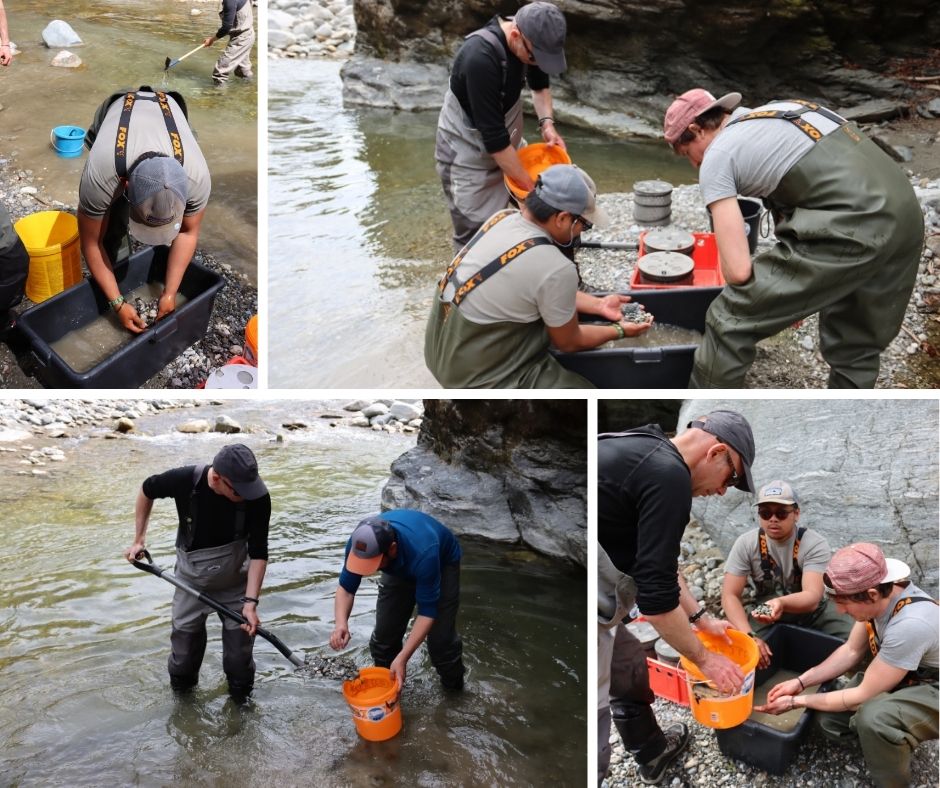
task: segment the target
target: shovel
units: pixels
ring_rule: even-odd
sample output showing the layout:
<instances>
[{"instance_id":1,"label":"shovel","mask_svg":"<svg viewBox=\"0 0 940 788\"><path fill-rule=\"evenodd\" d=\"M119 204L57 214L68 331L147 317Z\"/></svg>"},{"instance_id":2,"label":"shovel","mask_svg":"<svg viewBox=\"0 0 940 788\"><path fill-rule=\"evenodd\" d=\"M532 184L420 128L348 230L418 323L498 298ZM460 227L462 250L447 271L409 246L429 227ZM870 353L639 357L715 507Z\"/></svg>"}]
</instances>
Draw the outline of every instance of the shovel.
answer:
<instances>
[{"instance_id":1,"label":"shovel","mask_svg":"<svg viewBox=\"0 0 940 788\"><path fill-rule=\"evenodd\" d=\"M165 61L164 71L167 71L171 68L179 63L186 58L205 47L201 44L178 59L171 60L168 56Z\"/></svg>"},{"instance_id":2,"label":"shovel","mask_svg":"<svg viewBox=\"0 0 940 788\"><path fill-rule=\"evenodd\" d=\"M247 620L241 614L226 607L217 601L170 574L153 563L151 556L147 550L143 550L137 558L142 555L147 559L147 563L136 559L132 562L135 567L161 578L178 588L196 597L221 615L240 624L248 624ZM258 625L255 632L269 642L285 657L297 667L305 668L305 661L294 653L277 637Z\"/></svg>"}]
</instances>

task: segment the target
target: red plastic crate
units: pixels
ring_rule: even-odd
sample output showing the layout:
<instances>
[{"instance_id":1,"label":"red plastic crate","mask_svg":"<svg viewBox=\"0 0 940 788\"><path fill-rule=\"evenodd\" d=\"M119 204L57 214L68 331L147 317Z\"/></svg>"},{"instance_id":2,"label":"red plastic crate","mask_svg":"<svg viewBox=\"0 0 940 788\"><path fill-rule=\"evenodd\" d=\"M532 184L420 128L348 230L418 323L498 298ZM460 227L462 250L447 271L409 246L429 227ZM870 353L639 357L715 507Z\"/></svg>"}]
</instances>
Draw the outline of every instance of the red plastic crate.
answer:
<instances>
[{"instance_id":1,"label":"red plastic crate","mask_svg":"<svg viewBox=\"0 0 940 788\"><path fill-rule=\"evenodd\" d=\"M667 699L685 706L689 706L689 698L685 671L678 667L647 657L650 687L657 696Z\"/></svg>"},{"instance_id":2,"label":"red plastic crate","mask_svg":"<svg viewBox=\"0 0 940 788\"><path fill-rule=\"evenodd\" d=\"M723 287L725 283L720 267L717 246L714 233L697 232L692 234L694 238L692 257L694 264L691 283L653 284L642 282L639 268L635 266L630 279L630 290L655 289L665 289L681 287ZM643 231L639 236L639 258L646 254L645 245L645 237L648 231Z\"/></svg>"}]
</instances>

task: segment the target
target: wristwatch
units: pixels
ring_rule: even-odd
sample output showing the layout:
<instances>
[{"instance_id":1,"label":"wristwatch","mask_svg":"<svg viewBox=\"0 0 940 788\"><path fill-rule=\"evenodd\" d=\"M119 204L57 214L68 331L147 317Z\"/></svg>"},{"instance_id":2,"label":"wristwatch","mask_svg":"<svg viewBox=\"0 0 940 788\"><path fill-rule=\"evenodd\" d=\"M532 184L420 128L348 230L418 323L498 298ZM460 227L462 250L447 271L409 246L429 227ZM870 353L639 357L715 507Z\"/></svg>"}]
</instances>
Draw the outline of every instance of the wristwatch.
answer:
<instances>
[{"instance_id":1,"label":"wristwatch","mask_svg":"<svg viewBox=\"0 0 940 788\"><path fill-rule=\"evenodd\" d=\"M252 597L245 596L239 599L243 604L248 603L253 603L257 606L259 603L259 599Z\"/></svg>"},{"instance_id":2,"label":"wristwatch","mask_svg":"<svg viewBox=\"0 0 940 788\"><path fill-rule=\"evenodd\" d=\"M690 624L696 623L701 617L707 613L705 606L702 606L698 611L691 615L688 619Z\"/></svg>"}]
</instances>

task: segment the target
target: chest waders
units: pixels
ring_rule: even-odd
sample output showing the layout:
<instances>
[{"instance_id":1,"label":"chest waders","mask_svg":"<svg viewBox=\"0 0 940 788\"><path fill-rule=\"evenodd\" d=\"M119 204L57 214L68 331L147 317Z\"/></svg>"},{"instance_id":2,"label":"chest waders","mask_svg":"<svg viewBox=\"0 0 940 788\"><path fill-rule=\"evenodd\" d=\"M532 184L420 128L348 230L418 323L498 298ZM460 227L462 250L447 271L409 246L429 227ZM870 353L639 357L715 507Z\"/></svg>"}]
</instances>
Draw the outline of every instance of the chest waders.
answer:
<instances>
[{"instance_id":1,"label":"chest waders","mask_svg":"<svg viewBox=\"0 0 940 788\"><path fill-rule=\"evenodd\" d=\"M758 596L763 596L776 594L776 576L779 566L774 558L770 555L767 543L767 537L763 528L758 529L758 545L763 576L760 582L755 584ZM806 528L802 527L797 529L797 535L792 550L793 571L794 579L793 588L788 590L781 573L780 582L780 590L783 594L796 593L802 590L802 570L798 563L799 547Z\"/></svg>"},{"instance_id":2,"label":"chest waders","mask_svg":"<svg viewBox=\"0 0 940 788\"><path fill-rule=\"evenodd\" d=\"M463 247L490 216L509 205L509 195L503 180L503 174L492 155L486 151L481 133L475 127L448 86L438 121L435 149L436 169L441 180L454 230L453 241L455 254ZM510 143L516 150L523 145L523 105L521 95L504 116L505 127L509 133ZM481 37L494 49L501 63L503 80L500 95L505 97L508 66L505 48L497 35L489 29L480 29L466 37Z\"/></svg>"},{"instance_id":3,"label":"chest waders","mask_svg":"<svg viewBox=\"0 0 940 788\"><path fill-rule=\"evenodd\" d=\"M800 116L812 106L786 117L754 112L747 122L768 118L792 122L816 141L812 149L786 174L772 194L765 199L775 218L776 246L754 257L752 277L742 285L726 285L707 311L705 336L696 354L690 388L740 388L754 359L756 343L813 314L819 313L819 348L830 369L829 388L873 388L878 374L880 354L897 335L913 288L924 239L923 215L913 189L899 166L849 122L817 140Z\"/></svg>"},{"instance_id":4,"label":"chest waders","mask_svg":"<svg viewBox=\"0 0 940 788\"><path fill-rule=\"evenodd\" d=\"M245 522L245 506L243 502L236 509L235 539L227 544L188 551L185 545L191 545L198 523L196 519L198 494L195 488L205 469L204 465L195 467L189 514L185 523L181 523L177 536L176 577L201 591L208 593L226 607L238 610L242 607L241 598L245 595L249 560ZM172 608L171 653L168 660L168 672L174 689L184 690L196 685L207 642L206 619L213 609L189 593L177 588L174 594ZM223 665L232 695L243 696L252 690L255 668L252 653L253 641L238 623L220 615L223 626Z\"/></svg>"},{"instance_id":5,"label":"chest waders","mask_svg":"<svg viewBox=\"0 0 940 788\"><path fill-rule=\"evenodd\" d=\"M446 388L591 388L591 384L580 376L565 369L548 352L550 341L543 322L522 323L509 321L487 324L478 324L464 317L459 311L459 303L478 286L533 246L551 243L547 238L539 237L527 239L508 250L460 285L455 279L457 269L465 255L495 223L516 212L504 211L492 217L476 234L453 261L439 283L434 297L425 337L425 362L440 384ZM444 303L442 294L452 279L456 289L454 300Z\"/></svg>"}]
</instances>

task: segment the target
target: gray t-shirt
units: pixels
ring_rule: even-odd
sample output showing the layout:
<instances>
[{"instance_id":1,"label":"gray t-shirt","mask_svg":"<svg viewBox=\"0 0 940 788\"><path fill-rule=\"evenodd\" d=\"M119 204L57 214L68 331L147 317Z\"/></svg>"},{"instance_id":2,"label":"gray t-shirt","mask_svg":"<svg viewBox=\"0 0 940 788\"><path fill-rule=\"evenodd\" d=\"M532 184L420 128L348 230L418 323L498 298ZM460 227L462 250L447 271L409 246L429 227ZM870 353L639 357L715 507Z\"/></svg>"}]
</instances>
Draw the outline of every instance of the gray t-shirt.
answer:
<instances>
[{"instance_id":1,"label":"gray t-shirt","mask_svg":"<svg viewBox=\"0 0 940 788\"><path fill-rule=\"evenodd\" d=\"M531 323L541 320L549 327L559 327L569 322L574 315L578 280L576 268L552 243L529 248L470 292L458 307L463 317L477 324L491 324L501 322ZM515 212L491 228L468 252L443 294L444 301L449 301L455 293L454 279L464 282L487 264L528 237L551 237L537 225L526 220L520 212Z\"/></svg>"},{"instance_id":2,"label":"gray t-shirt","mask_svg":"<svg viewBox=\"0 0 940 788\"><path fill-rule=\"evenodd\" d=\"M940 668L940 618L937 605L930 602L916 602L908 604L892 617L893 610L900 599L911 596L930 597L923 591L911 583L874 623L879 650L878 655L887 665L906 670L915 670L919 667Z\"/></svg>"},{"instance_id":3,"label":"gray t-shirt","mask_svg":"<svg viewBox=\"0 0 940 788\"><path fill-rule=\"evenodd\" d=\"M796 583L793 570L793 546L799 529L795 526L788 540L782 543L766 537L768 554L775 561L773 587L765 587L763 582L764 572L762 567L758 535L760 529L755 529L739 536L732 547L725 565L725 572L737 576L747 576L751 585L762 595L773 593L783 595L798 592L803 589ZM816 531L807 528L801 539L797 561L803 572L810 571L824 573L831 558L832 551L826 539Z\"/></svg>"},{"instance_id":4,"label":"gray t-shirt","mask_svg":"<svg viewBox=\"0 0 940 788\"><path fill-rule=\"evenodd\" d=\"M90 217L103 217L122 190L114 159L114 147L123 101L118 98L109 108L86 160L79 187L79 209ZM139 97L132 110L127 142L127 160L129 169L141 154L152 151L172 155L172 144L158 102ZM183 167L188 177L189 185L185 215L192 215L206 208L210 195L211 181L208 166L182 110L174 99L168 96L179 133L184 155ZM153 96L153 93L141 92L142 97Z\"/></svg>"},{"instance_id":5,"label":"gray t-shirt","mask_svg":"<svg viewBox=\"0 0 940 788\"><path fill-rule=\"evenodd\" d=\"M783 119L761 118L728 125L718 133L705 152L699 173L700 189L706 206L718 200L739 195L762 198L772 194L788 171L815 145L814 141L791 122ZM816 112L810 111L801 116L825 136L839 128L838 124ZM793 102L781 102L752 109L740 107L732 113L732 119L760 110L795 110L803 107Z\"/></svg>"}]
</instances>

